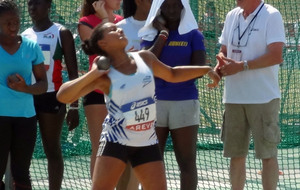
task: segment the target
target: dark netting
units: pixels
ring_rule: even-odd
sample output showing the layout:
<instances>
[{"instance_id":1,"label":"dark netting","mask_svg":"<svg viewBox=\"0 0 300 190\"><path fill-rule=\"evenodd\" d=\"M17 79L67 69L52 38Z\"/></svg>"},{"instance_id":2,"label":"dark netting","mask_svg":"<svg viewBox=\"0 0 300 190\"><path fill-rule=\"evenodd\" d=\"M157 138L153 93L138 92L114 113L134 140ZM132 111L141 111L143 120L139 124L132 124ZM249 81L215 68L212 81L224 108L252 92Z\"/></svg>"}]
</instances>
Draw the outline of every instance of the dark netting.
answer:
<instances>
[{"instance_id":1,"label":"dark netting","mask_svg":"<svg viewBox=\"0 0 300 190\"><path fill-rule=\"evenodd\" d=\"M282 141L279 147L279 168L285 173L279 177L279 189L300 189L300 183L300 91L300 36L299 32L300 20L300 0L265 0L265 2L271 4L280 10L283 16L286 29L287 45L284 51L284 61L281 66L279 77L282 94L280 117L280 125L282 132ZM201 110L201 124L198 131L198 140L197 163L199 180L198 183L198 189L230 189L228 170L229 160L222 157L222 143L219 137L222 122L222 118L224 106L221 101L223 90L223 81L218 89L210 90L205 87L209 79L205 77L198 80ZM64 124L61 140L65 166L65 171L62 189L74 190L87 189L91 188L91 183L89 171L89 167L91 148L88 131L83 109L81 104L80 111L80 126L70 132ZM215 56L219 49L218 38L220 35L227 12L236 6L236 0L189 0L195 16L198 21L200 30L204 33L207 52L207 63L214 67L216 63ZM53 5L51 15L53 21L63 24L73 32L77 50L77 57L80 75L88 70L88 58L80 48L80 41L77 30L77 24L79 17L80 8L82 0L53 0ZM40 136L39 133L31 166L31 174L33 185L33 189L48 189L47 172L47 161L44 154ZM180 190L179 170L176 161L171 140L169 140L165 156L168 184L168 189L176 190ZM261 175L258 174L261 168L261 163L254 158L253 144L251 144L247 161L247 180L245 189L262 189L261 182ZM21 32L32 24L27 12L27 1L23 0L17 0L22 13ZM65 81L67 77L66 71L64 71Z\"/></svg>"}]
</instances>

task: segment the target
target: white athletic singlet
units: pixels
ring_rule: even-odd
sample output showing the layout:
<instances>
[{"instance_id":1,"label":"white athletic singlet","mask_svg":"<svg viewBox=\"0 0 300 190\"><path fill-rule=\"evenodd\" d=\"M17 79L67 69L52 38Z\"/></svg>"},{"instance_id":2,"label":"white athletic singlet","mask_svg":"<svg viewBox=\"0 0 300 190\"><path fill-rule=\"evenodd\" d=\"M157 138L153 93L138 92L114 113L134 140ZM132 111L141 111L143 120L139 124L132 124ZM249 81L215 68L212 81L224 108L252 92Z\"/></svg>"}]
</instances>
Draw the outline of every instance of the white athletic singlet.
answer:
<instances>
[{"instance_id":1,"label":"white athletic singlet","mask_svg":"<svg viewBox=\"0 0 300 190\"><path fill-rule=\"evenodd\" d=\"M137 65L137 72L131 75L126 75L119 72L112 67L111 67L108 75L111 81L111 86L109 95L105 95L106 106L108 111L108 114L103 124L103 128L100 141L106 141L115 143L119 143L123 145L136 147L152 145L158 143L157 137L154 129L156 119L155 88L153 74L149 67L144 62L137 52L129 54L135 61Z\"/></svg>"},{"instance_id":2,"label":"white athletic singlet","mask_svg":"<svg viewBox=\"0 0 300 190\"><path fill-rule=\"evenodd\" d=\"M42 50L45 59L44 63L47 73L48 84L48 88L47 92L50 92L57 91L62 84L63 80L62 79L62 54L63 56L60 37L60 33L59 32L62 26L61 24L55 23L51 26L51 27L44 31L39 32L35 32L32 27L27 29L21 34L24 36L38 43L40 46ZM33 80L35 81L34 78L33 76Z\"/></svg>"}]
</instances>

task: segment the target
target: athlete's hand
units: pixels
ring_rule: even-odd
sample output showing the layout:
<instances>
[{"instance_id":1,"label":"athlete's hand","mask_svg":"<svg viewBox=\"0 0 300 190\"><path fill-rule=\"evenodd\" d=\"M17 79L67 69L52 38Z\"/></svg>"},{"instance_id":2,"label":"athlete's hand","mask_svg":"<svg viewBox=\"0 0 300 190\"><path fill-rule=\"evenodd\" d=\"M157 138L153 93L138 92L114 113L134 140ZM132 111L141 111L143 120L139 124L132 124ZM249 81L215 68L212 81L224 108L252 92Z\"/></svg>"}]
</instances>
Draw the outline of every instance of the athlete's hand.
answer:
<instances>
[{"instance_id":1,"label":"athlete's hand","mask_svg":"<svg viewBox=\"0 0 300 190\"><path fill-rule=\"evenodd\" d=\"M66 120L68 126L68 130L70 131L76 128L79 124L79 110L77 109L71 109L73 108L69 109L67 113Z\"/></svg>"},{"instance_id":2,"label":"athlete's hand","mask_svg":"<svg viewBox=\"0 0 300 190\"><path fill-rule=\"evenodd\" d=\"M227 63L222 59L224 58L223 54L220 55L219 53L216 57L218 63L216 67L215 68L216 73L217 72L220 77L220 79L223 75L220 70L222 66L223 66Z\"/></svg>"},{"instance_id":3,"label":"athlete's hand","mask_svg":"<svg viewBox=\"0 0 300 190\"><path fill-rule=\"evenodd\" d=\"M213 70L212 70L208 72L208 75L213 82L206 85L210 88L214 88L217 87L220 80L221 79L217 72Z\"/></svg>"},{"instance_id":4,"label":"athlete's hand","mask_svg":"<svg viewBox=\"0 0 300 190\"><path fill-rule=\"evenodd\" d=\"M104 70L99 69L97 63L100 58L100 56L97 56L93 61L92 67L91 70L97 70L97 72L99 75L99 77L103 75L108 74L110 69Z\"/></svg>"}]
</instances>

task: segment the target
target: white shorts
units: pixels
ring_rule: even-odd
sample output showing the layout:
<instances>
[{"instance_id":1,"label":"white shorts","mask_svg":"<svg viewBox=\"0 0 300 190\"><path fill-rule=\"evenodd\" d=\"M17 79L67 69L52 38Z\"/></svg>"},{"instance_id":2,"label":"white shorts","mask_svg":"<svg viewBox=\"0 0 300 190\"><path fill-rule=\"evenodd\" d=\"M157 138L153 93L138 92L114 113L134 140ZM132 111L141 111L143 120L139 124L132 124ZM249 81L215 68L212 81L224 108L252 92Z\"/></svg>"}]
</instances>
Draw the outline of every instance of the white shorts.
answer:
<instances>
[{"instance_id":1,"label":"white shorts","mask_svg":"<svg viewBox=\"0 0 300 190\"><path fill-rule=\"evenodd\" d=\"M156 127L169 127L170 130L175 129L181 128L189 126L199 125L200 123L200 104L198 100L193 100L173 101L157 100L156 108L157 112L157 118Z\"/></svg>"}]
</instances>

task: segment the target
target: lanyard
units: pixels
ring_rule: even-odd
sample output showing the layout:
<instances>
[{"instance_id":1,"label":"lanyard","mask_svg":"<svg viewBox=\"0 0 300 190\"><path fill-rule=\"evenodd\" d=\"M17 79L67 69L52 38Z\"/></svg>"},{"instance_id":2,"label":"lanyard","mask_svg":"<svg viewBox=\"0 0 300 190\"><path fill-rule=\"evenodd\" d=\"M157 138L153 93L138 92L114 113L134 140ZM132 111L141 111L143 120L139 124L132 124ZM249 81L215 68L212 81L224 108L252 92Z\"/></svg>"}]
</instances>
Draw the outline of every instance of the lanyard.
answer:
<instances>
[{"instance_id":1,"label":"lanyard","mask_svg":"<svg viewBox=\"0 0 300 190\"><path fill-rule=\"evenodd\" d=\"M240 41L243 37L246 32L250 26L251 24L257 16L260 11L264 5L264 3L263 3L257 12L248 25L242 34L241 36L240 33L240 21L238 21L238 38L239 42L238 40L238 45L240 45Z\"/></svg>"}]
</instances>

